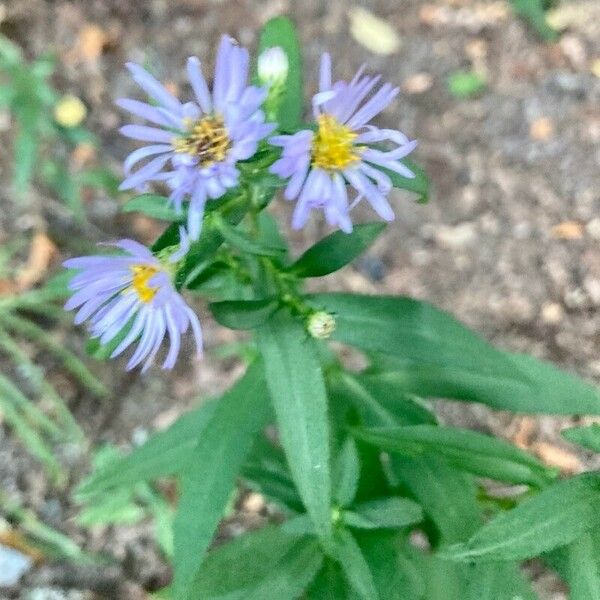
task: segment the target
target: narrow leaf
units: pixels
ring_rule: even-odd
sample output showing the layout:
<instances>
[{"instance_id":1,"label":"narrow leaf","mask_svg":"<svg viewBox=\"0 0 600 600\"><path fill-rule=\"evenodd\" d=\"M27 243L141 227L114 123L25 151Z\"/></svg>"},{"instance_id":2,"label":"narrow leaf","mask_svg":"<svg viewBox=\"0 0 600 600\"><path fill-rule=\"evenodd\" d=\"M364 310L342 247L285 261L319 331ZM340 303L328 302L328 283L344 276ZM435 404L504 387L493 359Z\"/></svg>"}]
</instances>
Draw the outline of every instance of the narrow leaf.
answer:
<instances>
[{"instance_id":1,"label":"narrow leaf","mask_svg":"<svg viewBox=\"0 0 600 600\"><path fill-rule=\"evenodd\" d=\"M391 497L379 500L370 501L355 506L351 511L347 511L344 516L345 523L349 526L367 529L398 528L416 524L423 519L423 512L420 506L413 501L406 498Z\"/></svg>"},{"instance_id":2,"label":"narrow leaf","mask_svg":"<svg viewBox=\"0 0 600 600\"><path fill-rule=\"evenodd\" d=\"M385 223L367 223L369 224L356 225L351 233L347 234L339 230L329 235L307 250L288 270L298 277L320 277L334 272L342 268L363 253L375 240L385 227Z\"/></svg>"},{"instance_id":3,"label":"narrow leaf","mask_svg":"<svg viewBox=\"0 0 600 600\"><path fill-rule=\"evenodd\" d=\"M363 555L359 545L349 531L343 529L336 532L334 539L334 558L338 561L347 580L350 585L362 600L378 600L379 596L368 564Z\"/></svg>"},{"instance_id":4,"label":"narrow leaf","mask_svg":"<svg viewBox=\"0 0 600 600\"><path fill-rule=\"evenodd\" d=\"M235 479L260 430L265 425L269 411L262 364L258 361L251 365L242 379L219 400L207 427L199 438L196 446L190 453L182 479L182 489L174 524L174 584L175 596L179 598L198 598L190 592L190 585L198 574L202 558L210 543L221 518L228 499L234 487Z\"/></svg>"},{"instance_id":5,"label":"narrow leaf","mask_svg":"<svg viewBox=\"0 0 600 600\"><path fill-rule=\"evenodd\" d=\"M482 476L509 482L541 486L552 480L554 472L546 468L533 457L508 443L496 438L468 430L428 425L368 428L356 428L352 430L355 436L386 451L412 456L418 456L422 454L432 454L442 457L455 467Z\"/></svg>"},{"instance_id":6,"label":"narrow leaf","mask_svg":"<svg viewBox=\"0 0 600 600\"><path fill-rule=\"evenodd\" d=\"M127 201L122 207L122 212L138 212L155 219L166 221L177 222L184 220L185 215L176 211L173 207L169 205L169 201L167 197L157 195L148 193L133 198Z\"/></svg>"},{"instance_id":7,"label":"narrow leaf","mask_svg":"<svg viewBox=\"0 0 600 600\"><path fill-rule=\"evenodd\" d=\"M211 303L209 306L214 317L220 324L231 329L240 329L242 330L253 329L261 325L274 313L278 306L278 301L274 298L266 298L268 299L240 301L224 301Z\"/></svg>"},{"instance_id":8,"label":"narrow leaf","mask_svg":"<svg viewBox=\"0 0 600 600\"><path fill-rule=\"evenodd\" d=\"M351 437L347 437L342 445L334 463L333 473L332 474L333 480L334 500L341 506L347 506L354 500L358 486L360 471L360 463L355 441Z\"/></svg>"},{"instance_id":9,"label":"narrow leaf","mask_svg":"<svg viewBox=\"0 0 600 600\"><path fill-rule=\"evenodd\" d=\"M271 526L256 532L243 535L209 553L202 569L194 581L188 597L197 600L269 600L298 598L319 571L323 561L323 557L314 538L293 536L285 533L279 528Z\"/></svg>"},{"instance_id":10,"label":"narrow leaf","mask_svg":"<svg viewBox=\"0 0 600 600\"><path fill-rule=\"evenodd\" d=\"M594 472L581 475L558 483L522 503L514 509L500 514L484 526L467 542L446 549L442 554L448 559L465 561L524 560L537 556L554 548L570 543L589 530L600 525L600 514L598 507L600 500L600 473Z\"/></svg>"},{"instance_id":11,"label":"narrow leaf","mask_svg":"<svg viewBox=\"0 0 600 600\"><path fill-rule=\"evenodd\" d=\"M570 589L570 600L600 600L600 575L597 551L591 533L586 533L571 543L568 548L568 582Z\"/></svg>"},{"instance_id":12,"label":"narrow leaf","mask_svg":"<svg viewBox=\"0 0 600 600\"><path fill-rule=\"evenodd\" d=\"M279 312L257 332L258 344L264 359L268 386L275 411L281 440L294 479L307 510L314 522L319 536L327 540L331 535L331 489L329 437L327 414L327 400L323 376L316 352L314 340L308 338L301 324L284 312Z\"/></svg>"},{"instance_id":13,"label":"narrow leaf","mask_svg":"<svg viewBox=\"0 0 600 600\"><path fill-rule=\"evenodd\" d=\"M177 473L185 467L194 448L210 424L219 401L206 401L199 408L184 415L167 429L152 436L148 441L128 455L117 460L98 470L82 483L77 492L82 495L92 494L123 486L129 486L142 481L150 481L157 478Z\"/></svg>"},{"instance_id":14,"label":"narrow leaf","mask_svg":"<svg viewBox=\"0 0 600 600\"><path fill-rule=\"evenodd\" d=\"M428 203L430 192L430 182L424 169L410 159L405 158L401 162L415 174L415 178L408 178L388 169L382 167L378 167L391 179L392 184L395 188L402 189L416 193L418 195L417 202L423 204Z\"/></svg>"},{"instance_id":15,"label":"narrow leaf","mask_svg":"<svg viewBox=\"0 0 600 600\"><path fill-rule=\"evenodd\" d=\"M595 423L588 426L576 427L570 428L562 431L561 434L564 438L573 443L577 444L594 452L600 453L600 424Z\"/></svg>"}]
</instances>

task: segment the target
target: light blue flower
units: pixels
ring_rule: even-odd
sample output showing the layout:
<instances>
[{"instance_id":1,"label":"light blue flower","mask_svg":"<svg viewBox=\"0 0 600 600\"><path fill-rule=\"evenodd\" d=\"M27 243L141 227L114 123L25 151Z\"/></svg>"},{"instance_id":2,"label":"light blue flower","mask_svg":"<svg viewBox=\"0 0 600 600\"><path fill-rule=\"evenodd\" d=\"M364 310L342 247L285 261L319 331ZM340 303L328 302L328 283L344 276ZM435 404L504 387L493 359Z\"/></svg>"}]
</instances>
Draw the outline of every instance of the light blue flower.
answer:
<instances>
[{"instance_id":1,"label":"light blue flower","mask_svg":"<svg viewBox=\"0 0 600 600\"><path fill-rule=\"evenodd\" d=\"M332 82L330 55L324 54L321 61L319 91L313 98L313 110L317 125L316 131L305 129L290 135L273 136L270 140L271 144L282 147L282 157L271 166L271 172L285 179L289 179L285 192L285 199L297 201L292 220L293 229L298 229L304 226L312 209L322 209L328 223L348 232L353 231L349 211L364 198L368 201L380 217L389 222L395 218L387 197L392 187L391 178L380 168L384 168L410 178L416 177L401 161L416 147L416 141L411 141L401 131L376 128L368 123L392 102L400 90L386 82L373 94L381 76L365 76L362 68L350 82L342 81ZM354 198L349 198L347 186L353 187L357 193Z\"/></svg>"},{"instance_id":2,"label":"light blue flower","mask_svg":"<svg viewBox=\"0 0 600 600\"><path fill-rule=\"evenodd\" d=\"M109 343L125 330L125 336L112 352L111 357L116 357L137 341L137 347L127 364L127 371L143 363L142 372L146 371L153 363L165 337L169 337L170 345L162 368L173 368L180 350L182 336L191 326L199 356L202 350L202 335L198 318L174 287L172 280L171 267L186 251L189 246L185 233L181 231L182 247L163 262L144 246L132 240L122 240L111 245L124 251L126 255L104 255L88 256L70 259L64 262L65 267L79 271L71 280L69 286L73 294L64 306L66 310L78 309L73 322L79 324L89 319L91 336L99 339L101 346Z\"/></svg>"},{"instance_id":3,"label":"light blue flower","mask_svg":"<svg viewBox=\"0 0 600 600\"><path fill-rule=\"evenodd\" d=\"M189 200L188 231L192 240L198 240L206 201L219 198L230 188L237 187L239 180L237 162L251 158L256 152L260 141L272 132L276 125L266 123L261 107L267 95L266 89L248 85L249 57L247 50L236 45L231 38L223 35L217 54L213 89L211 94L201 70L200 61L193 56L187 60L187 73L196 101L183 104L152 76L138 65L129 63L127 66L134 79L156 105L129 99L118 100L117 105L135 115L146 120L153 125L126 125L119 130L126 136L149 144L130 153L124 164L126 178L121 185L121 189L143 189L150 182L164 181L171 188L170 201L180 211L184 200ZM141 161L145 161L144 165L133 170Z\"/></svg>"}]
</instances>

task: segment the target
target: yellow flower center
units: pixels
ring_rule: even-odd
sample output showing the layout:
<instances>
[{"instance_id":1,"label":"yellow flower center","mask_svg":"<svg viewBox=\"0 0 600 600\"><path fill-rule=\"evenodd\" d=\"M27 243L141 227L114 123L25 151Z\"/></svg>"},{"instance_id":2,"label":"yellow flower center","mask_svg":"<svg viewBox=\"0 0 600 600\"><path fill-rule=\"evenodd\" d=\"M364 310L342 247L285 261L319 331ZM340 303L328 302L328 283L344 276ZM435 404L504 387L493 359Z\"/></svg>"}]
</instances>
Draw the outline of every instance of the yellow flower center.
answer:
<instances>
[{"instance_id":1,"label":"yellow flower center","mask_svg":"<svg viewBox=\"0 0 600 600\"><path fill-rule=\"evenodd\" d=\"M224 160L232 145L222 118L216 115L209 115L196 122L191 122L186 136L176 138L172 141L175 152L188 154L197 158L201 166L205 167L209 166L215 162L219 162Z\"/></svg>"},{"instance_id":2,"label":"yellow flower center","mask_svg":"<svg viewBox=\"0 0 600 600\"><path fill-rule=\"evenodd\" d=\"M160 270L158 267L146 265L134 265L130 267L133 274L133 276L131 288L137 293L138 297L143 303L150 303L158 291L159 287L154 287L149 284L149 280L153 278Z\"/></svg>"},{"instance_id":3,"label":"yellow flower center","mask_svg":"<svg viewBox=\"0 0 600 600\"><path fill-rule=\"evenodd\" d=\"M356 146L352 143L358 135L349 128L343 125L330 115L322 114L317 118L318 130L312 141L312 165L327 170L342 170L360 158L361 146Z\"/></svg>"}]
</instances>

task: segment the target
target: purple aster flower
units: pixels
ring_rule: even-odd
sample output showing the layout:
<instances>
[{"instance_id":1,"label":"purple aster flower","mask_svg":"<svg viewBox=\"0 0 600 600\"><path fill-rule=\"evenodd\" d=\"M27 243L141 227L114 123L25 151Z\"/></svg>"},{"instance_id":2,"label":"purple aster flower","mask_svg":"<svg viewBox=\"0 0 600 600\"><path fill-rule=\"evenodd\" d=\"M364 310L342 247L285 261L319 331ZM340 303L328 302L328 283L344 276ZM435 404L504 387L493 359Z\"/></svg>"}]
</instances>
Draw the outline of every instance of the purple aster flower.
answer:
<instances>
[{"instance_id":1,"label":"purple aster flower","mask_svg":"<svg viewBox=\"0 0 600 600\"><path fill-rule=\"evenodd\" d=\"M101 346L110 342L125 328L130 326L124 337L113 351L110 358L116 357L137 341L137 347L127 364L127 370L132 369L144 361L142 373L152 365L167 333L170 340L170 345L162 368L172 368L179 353L182 335L191 327L195 338L198 354L202 352L202 338L199 319L174 288L169 267L178 259L188 246L185 236L180 249L171 255L166 262L162 262L144 246L132 240L124 240L111 244L125 251L125 255L88 256L70 259L64 262L65 267L80 270L71 280L69 286L74 293L64 306L66 310L78 309L73 322L79 324L89 319L91 336L99 339Z\"/></svg>"},{"instance_id":2,"label":"purple aster flower","mask_svg":"<svg viewBox=\"0 0 600 600\"><path fill-rule=\"evenodd\" d=\"M353 230L349 212L363 197L369 202L380 217L389 222L395 217L386 197L392 188L390 177L380 168L384 168L410 178L416 177L400 160L408 155L416 146L416 141L411 141L399 130L381 129L369 124L372 118L385 109L400 91L387 82L372 94L381 76L365 76L362 67L350 82L340 81L332 83L330 55L324 54L321 61L319 91L313 98L313 110L317 125L316 131L302 130L292 135L279 135L270 139L270 143L283 148L282 157L272 165L271 172L285 179L289 178L284 197L289 200L297 199L292 221L293 228L298 229L305 224L312 209L322 208L328 223L337 226L347 233ZM349 184L358 194L349 201L347 188ZM380 144L389 147L390 143L394 145L393 149L371 147Z\"/></svg>"},{"instance_id":3,"label":"purple aster flower","mask_svg":"<svg viewBox=\"0 0 600 600\"><path fill-rule=\"evenodd\" d=\"M249 158L255 154L260 141L273 131L275 125L267 123L261 107L267 95L266 89L248 85L249 55L247 50L236 45L231 38L223 35L217 54L213 89L211 94L201 70L200 62L195 56L187 60L187 73L196 101L183 104L152 76L138 65L129 63L127 66L134 79L156 105L129 99L118 100L117 104L134 115L149 121L152 125L126 125L120 130L123 135L149 144L132 152L126 159L124 165L126 177L120 189L141 189L151 181L165 181L171 190L170 200L179 211L185 198L189 199L188 226L190 237L194 240L198 239L206 200L219 198L229 189L238 185L239 175L236 163ZM146 161L144 165L133 170L141 161Z\"/></svg>"}]
</instances>

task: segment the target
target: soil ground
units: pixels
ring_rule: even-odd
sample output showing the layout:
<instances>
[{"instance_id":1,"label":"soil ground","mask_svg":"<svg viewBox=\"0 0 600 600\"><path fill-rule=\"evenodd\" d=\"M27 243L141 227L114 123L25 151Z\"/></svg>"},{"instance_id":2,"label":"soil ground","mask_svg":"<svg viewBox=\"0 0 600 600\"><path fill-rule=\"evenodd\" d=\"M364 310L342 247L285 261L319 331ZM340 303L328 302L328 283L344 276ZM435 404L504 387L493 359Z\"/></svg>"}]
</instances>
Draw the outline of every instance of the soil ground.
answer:
<instances>
[{"instance_id":1,"label":"soil ground","mask_svg":"<svg viewBox=\"0 0 600 600\"><path fill-rule=\"evenodd\" d=\"M387 22L400 36L400 50L390 55L373 55L349 34L349 10L357 3L341 0L292 2L287 0L243 1L208 0L94 1L13 0L0 2L0 32L22 45L30 58L51 48L61 60L55 82L60 90L81 96L89 110L87 125L103 139L103 159L117 167L132 146L116 132L123 119L112 103L135 89L123 68L124 61L151 62L159 77L185 92L184 58L195 54L211 66L218 37L225 31L247 45L255 45L258 28L271 16L288 13L297 21L303 45L308 93L314 92L318 57L325 49L331 52L337 77L350 77L363 62L403 88L403 96L380 120L420 140L416 157L426 168L434 185L429 205L418 205L407 192L392 197L397 219L362 261L321 283L320 288L411 295L445 308L500 347L541 356L600 383L600 75L599 70L600 50L600 3L593 1L563 2L560 16L566 28L557 44L542 44L502 1L446 0L380 0L360 3ZM154 546L151 526L81 529L72 524L76 510L66 490L58 493L7 430L0 428L0 487L90 551L103 551L117 558L118 567L91 570L67 565L40 565L27 574L20 587L0 593L0 598L33 598L33 590L54 587L61 598L139 598L168 580L169 572ZM60 372L52 374L93 443L110 442L125 448L172 421L204 395L220 392L241 372L238 363L211 357L210 348L234 338L204 317L207 358L198 364L184 360L172 374L125 375L120 362L93 367L111 387L111 398L101 403L81 394ZM0 243L44 228L65 257L75 252L77 238L110 239L124 232L149 242L158 232L156 224L140 218L118 216L118 203L97 193L87 201L91 224L83 232L41 190L32 189L25 202L17 202L9 193L11 130L9 117L0 118L0 206ZM571 473L598 466L598 457L579 454L557 435L572 419L518 417L457 403L438 404L443 419L497 434L529 448L545 461ZM476 99L458 100L447 93L447 77L456 70L473 67L487 76L487 89ZM251 497L222 528L225 536L264 519L264 508ZM550 576L540 571L536 583L543 599L564 598L564 593ZM293 240L298 250L326 232L323 225L315 222ZM53 332L83 355L84 339L70 330ZM72 484L76 485L88 463L84 458L73 467ZM279 201L273 208L283 221L289 221L290 209Z\"/></svg>"}]
</instances>

